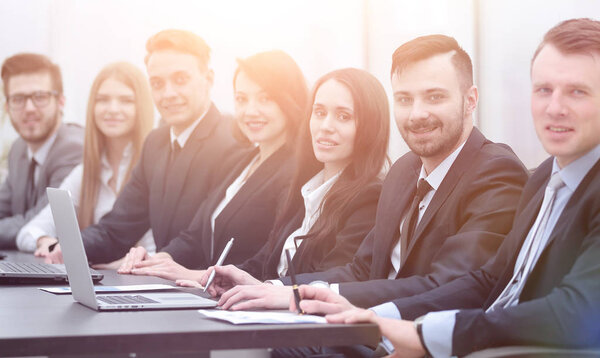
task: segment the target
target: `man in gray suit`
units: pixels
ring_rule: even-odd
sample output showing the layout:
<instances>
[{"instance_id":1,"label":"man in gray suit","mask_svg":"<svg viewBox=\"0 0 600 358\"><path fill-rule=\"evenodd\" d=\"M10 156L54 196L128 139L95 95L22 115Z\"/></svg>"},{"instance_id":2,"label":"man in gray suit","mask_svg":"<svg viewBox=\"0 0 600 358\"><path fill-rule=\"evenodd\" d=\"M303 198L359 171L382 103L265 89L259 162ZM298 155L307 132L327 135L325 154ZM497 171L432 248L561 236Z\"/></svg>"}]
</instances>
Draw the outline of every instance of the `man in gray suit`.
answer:
<instances>
[{"instance_id":1,"label":"man in gray suit","mask_svg":"<svg viewBox=\"0 0 600 358\"><path fill-rule=\"evenodd\" d=\"M81 161L83 144L83 131L80 126L61 124L62 109L65 102L60 69L45 56L37 54L21 53L6 59L2 66L1 74L6 102L6 108L13 126L20 137L12 145L8 159L8 176L0 188L0 248L16 248L15 239L18 232L29 220L47 204L45 187L58 187L66 175Z\"/></svg>"}]
</instances>

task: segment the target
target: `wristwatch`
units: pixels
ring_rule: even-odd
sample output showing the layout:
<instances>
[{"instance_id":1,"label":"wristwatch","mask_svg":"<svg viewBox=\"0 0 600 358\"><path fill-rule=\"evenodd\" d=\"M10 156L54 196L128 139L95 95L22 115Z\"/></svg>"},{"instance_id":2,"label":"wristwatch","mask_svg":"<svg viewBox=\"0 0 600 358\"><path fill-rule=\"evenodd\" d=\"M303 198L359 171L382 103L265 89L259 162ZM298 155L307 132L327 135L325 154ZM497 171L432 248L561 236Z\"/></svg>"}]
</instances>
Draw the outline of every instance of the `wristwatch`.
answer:
<instances>
[{"instance_id":1,"label":"wristwatch","mask_svg":"<svg viewBox=\"0 0 600 358\"><path fill-rule=\"evenodd\" d=\"M317 280L309 283L309 286L315 287L328 288L329 290L330 286L329 283L321 280Z\"/></svg>"},{"instance_id":2,"label":"wristwatch","mask_svg":"<svg viewBox=\"0 0 600 358\"><path fill-rule=\"evenodd\" d=\"M425 316L425 315L418 317L413 323L415 329L419 338L420 342L424 349L426 353L425 357L432 357L432 356L425 343L425 342L422 329L422 324L424 320Z\"/></svg>"}]
</instances>

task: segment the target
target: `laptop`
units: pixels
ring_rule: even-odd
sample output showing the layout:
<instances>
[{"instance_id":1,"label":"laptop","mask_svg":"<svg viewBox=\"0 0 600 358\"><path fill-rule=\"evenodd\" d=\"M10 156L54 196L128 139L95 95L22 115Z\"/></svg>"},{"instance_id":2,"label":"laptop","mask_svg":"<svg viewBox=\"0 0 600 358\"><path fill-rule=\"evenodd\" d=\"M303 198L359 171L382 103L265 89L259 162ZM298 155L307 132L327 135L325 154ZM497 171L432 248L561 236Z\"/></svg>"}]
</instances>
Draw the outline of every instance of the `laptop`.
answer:
<instances>
[{"instance_id":1,"label":"laptop","mask_svg":"<svg viewBox=\"0 0 600 358\"><path fill-rule=\"evenodd\" d=\"M42 284L63 283L67 282L68 278L64 265L60 264L50 264L31 262L20 262L2 261L0 264L0 284L33 284L37 283ZM91 269L92 281L97 282L103 278L103 274Z\"/></svg>"},{"instance_id":2,"label":"laptop","mask_svg":"<svg viewBox=\"0 0 600 358\"><path fill-rule=\"evenodd\" d=\"M185 292L170 292L135 294L96 294L91 277L88 262L80 232L74 207L69 192L63 189L47 188L47 193L55 225L62 251L69 282L74 300L88 307L98 311L129 310L173 309L182 308L214 308L218 303L214 300Z\"/></svg>"}]
</instances>

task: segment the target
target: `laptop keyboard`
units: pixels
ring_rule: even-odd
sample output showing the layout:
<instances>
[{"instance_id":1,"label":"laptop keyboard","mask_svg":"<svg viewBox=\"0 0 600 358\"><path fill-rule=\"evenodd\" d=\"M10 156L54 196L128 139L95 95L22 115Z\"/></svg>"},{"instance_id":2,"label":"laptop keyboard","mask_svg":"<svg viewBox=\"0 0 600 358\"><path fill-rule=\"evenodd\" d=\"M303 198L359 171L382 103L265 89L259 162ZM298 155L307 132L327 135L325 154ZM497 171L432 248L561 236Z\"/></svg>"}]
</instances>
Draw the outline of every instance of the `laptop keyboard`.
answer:
<instances>
[{"instance_id":1,"label":"laptop keyboard","mask_svg":"<svg viewBox=\"0 0 600 358\"><path fill-rule=\"evenodd\" d=\"M39 263L24 263L4 262L0 262L0 271L7 273L36 273L59 274L65 274L64 265L59 265Z\"/></svg>"},{"instance_id":2,"label":"laptop keyboard","mask_svg":"<svg viewBox=\"0 0 600 358\"><path fill-rule=\"evenodd\" d=\"M120 295L116 296L106 295L97 296L98 300L108 304L129 304L152 303L159 303L156 301L140 295Z\"/></svg>"}]
</instances>

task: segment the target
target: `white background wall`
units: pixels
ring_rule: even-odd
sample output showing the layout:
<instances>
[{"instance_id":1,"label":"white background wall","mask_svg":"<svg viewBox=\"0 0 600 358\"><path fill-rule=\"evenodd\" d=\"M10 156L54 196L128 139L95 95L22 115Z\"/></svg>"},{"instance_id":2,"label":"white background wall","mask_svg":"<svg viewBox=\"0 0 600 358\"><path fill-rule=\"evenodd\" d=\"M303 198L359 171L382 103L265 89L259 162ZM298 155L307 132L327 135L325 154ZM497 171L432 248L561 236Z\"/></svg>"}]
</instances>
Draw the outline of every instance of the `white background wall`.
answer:
<instances>
[{"instance_id":1,"label":"white background wall","mask_svg":"<svg viewBox=\"0 0 600 358\"><path fill-rule=\"evenodd\" d=\"M474 59L480 94L480 107L476 121L485 134L493 140L509 143L528 167L533 167L546 157L535 136L529 110L529 60L544 32L561 20L584 16L600 19L600 1L594 0L519 0L419 0L315 0L293 1L269 0L225 0L215 1L181 0L173 1L125 0L52 1L40 0L0 1L0 60L21 51L39 52L48 55L62 67L67 101L65 111L65 120L83 123L89 87L99 69L108 62L126 60L143 68L144 47L147 37L165 28L179 28L191 30L204 37L212 48L212 65L216 74L213 99L222 111L232 111L232 92L231 83L236 57L243 57L264 50L278 48L287 52L296 59L310 83L332 69L350 66L364 68L378 77L390 95L389 74L392 52L402 43L416 36L433 33L442 33L454 36ZM0 148L7 147L16 135L5 117L0 124ZM394 126L390 155L395 159L407 150Z\"/></svg>"}]
</instances>

